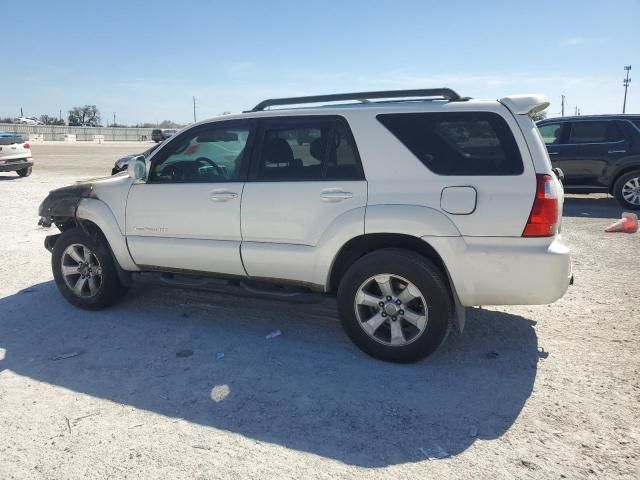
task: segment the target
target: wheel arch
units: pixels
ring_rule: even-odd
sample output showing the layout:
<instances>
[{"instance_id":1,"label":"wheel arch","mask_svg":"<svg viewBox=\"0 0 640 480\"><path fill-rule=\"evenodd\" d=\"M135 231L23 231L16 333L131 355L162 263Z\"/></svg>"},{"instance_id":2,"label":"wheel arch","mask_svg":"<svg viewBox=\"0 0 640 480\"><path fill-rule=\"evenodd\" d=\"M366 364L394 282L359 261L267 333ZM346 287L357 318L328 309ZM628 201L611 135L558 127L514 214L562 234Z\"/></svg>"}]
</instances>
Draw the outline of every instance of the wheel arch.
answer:
<instances>
[{"instance_id":1,"label":"wheel arch","mask_svg":"<svg viewBox=\"0 0 640 480\"><path fill-rule=\"evenodd\" d=\"M461 332L464 328L465 318L465 309L460 301L455 287L446 265L437 250L426 241L421 238L406 234L392 233L369 233L351 239L343 245L336 255L331 267L327 284L329 292L335 292L338 287L343 276L353 263L365 255L374 251L387 248L398 248L414 252L430 260L442 271L448 284L449 290L454 307L454 318L456 326Z\"/></svg>"},{"instance_id":2,"label":"wheel arch","mask_svg":"<svg viewBox=\"0 0 640 480\"><path fill-rule=\"evenodd\" d=\"M638 160L637 163L629 164L631 165L626 165L619 170L613 175L608 188L610 194L613 194L614 187L618 180L624 175L628 173L636 170L640 172L640 160Z\"/></svg>"}]
</instances>

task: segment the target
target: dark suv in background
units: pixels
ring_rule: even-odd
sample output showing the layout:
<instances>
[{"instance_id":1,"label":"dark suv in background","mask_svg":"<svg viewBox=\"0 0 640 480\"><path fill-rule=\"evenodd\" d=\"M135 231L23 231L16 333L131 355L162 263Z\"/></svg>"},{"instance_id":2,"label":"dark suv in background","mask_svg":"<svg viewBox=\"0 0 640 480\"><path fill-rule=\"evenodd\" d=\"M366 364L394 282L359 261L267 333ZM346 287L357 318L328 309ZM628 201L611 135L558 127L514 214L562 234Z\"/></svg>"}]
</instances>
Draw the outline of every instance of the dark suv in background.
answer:
<instances>
[{"instance_id":1,"label":"dark suv in background","mask_svg":"<svg viewBox=\"0 0 640 480\"><path fill-rule=\"evenodd\" d=\"M640 115L597 115L546 119L537 123L554 168L560 168L564 174L563 184L567 193L593 193L600 192L613 194L622 207L629 209L640 209Z\"/></svg>"}]
</instances>

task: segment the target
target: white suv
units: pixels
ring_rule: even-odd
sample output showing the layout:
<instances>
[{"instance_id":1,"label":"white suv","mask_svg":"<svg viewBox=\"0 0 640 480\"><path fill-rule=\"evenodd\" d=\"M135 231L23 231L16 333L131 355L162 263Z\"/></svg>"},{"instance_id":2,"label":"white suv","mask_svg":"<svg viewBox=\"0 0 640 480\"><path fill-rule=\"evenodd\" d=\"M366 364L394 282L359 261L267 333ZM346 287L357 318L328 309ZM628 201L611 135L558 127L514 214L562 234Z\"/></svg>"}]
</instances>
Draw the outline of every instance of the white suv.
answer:
<instances>
[{"instance_id":1,"label":"white suv","mask_svg":"<svg viewBox=\"0 0 640 480\"><path fill-rule=\"evenodd\" d=\"M362 350L378 358L402 362L415 361L432 353L444 340L452 324L464 327L464 307L479 305L546 304L563 296L572 278L569 250L560 237L563 190L551 167L546 149L529 115L547 107L547 98L537 95L514 96L495 101L463 99L450 89L373 92L267 100L246 113L204 121L181 130L146 159L137 157L126 174L51 191L40 207L41 225L55 224L63 233L47 237L55 280L64 298L80 308L97 309L112 305L127 290L133 272L157 272L229 279L235 285L250 285L253 292L267 283L337 296L340 319L348 335ZM270 109L275 106L335 102L330 106ZM264 287L262 293L278 290Z\"/></svg>"}]
</instances>

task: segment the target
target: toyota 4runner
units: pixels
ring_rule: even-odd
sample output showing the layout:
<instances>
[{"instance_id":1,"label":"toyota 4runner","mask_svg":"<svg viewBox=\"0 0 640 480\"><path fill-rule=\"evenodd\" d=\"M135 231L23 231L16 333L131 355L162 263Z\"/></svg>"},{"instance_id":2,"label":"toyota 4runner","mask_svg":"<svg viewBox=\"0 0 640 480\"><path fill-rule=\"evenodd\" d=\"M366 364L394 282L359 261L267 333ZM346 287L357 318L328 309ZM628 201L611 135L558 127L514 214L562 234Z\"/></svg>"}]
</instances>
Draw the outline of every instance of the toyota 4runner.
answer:
<instances>
[{"instance_id":1,"label":"toyota 4runner","mask_svg":"<svg viewBox=\"0 0 640 480\"><path fill-rule=\"evenodd\" d=\"M428 356L443 342L452 325L464 328L464 307L480 305L547 304L563 296L572 278L569 250L560 236L563 189L553 172L543 141L529 115L546 108L548 101L541 95L510 96L497 101L471 100L446 89L373 92L267 100L245 113L199 122L180 131L145 159L142 155L129 163L128 173L53 190L40 206L41 225L55 225L62 233L47 237L45 245L52 253L53 276L61 294L73 305L90 310L110 306L124 294L137 272L155 272L159 275L227 279L230 284L275 297L294 292L312 292L336 295L340 319L349 337L366 353L390 361L409 362ZM316 104L306 108L272 108L305 104Z\"/></svg>"}]
</instances>

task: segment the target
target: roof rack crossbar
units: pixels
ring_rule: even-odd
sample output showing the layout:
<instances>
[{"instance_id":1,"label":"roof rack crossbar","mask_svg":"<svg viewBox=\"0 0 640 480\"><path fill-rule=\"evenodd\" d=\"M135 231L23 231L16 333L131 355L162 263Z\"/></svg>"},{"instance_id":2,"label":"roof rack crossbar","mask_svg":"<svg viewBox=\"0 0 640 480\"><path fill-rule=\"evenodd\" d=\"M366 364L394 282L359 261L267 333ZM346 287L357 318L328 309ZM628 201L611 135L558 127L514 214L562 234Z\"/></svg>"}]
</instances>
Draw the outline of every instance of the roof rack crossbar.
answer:
<instances>
[{"instance_id":1,"label":"roof rack crossbar","mask_svg":"<svg viewBox=\"0 0 640 480\"><path fill-rule=\"evenodd\" d=\"M269 99L262 101L250 111L255 112L262 111L268 107L282 105L287 105L341 101L345 100L364 101L375 99L408 98L415 97L441 97L450 101L458 101L463 99L453 90L449 88L434 88L430 89L396 90L382 91L360 92L311 96Z\"/></svg>"}]
</instances>

